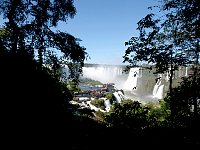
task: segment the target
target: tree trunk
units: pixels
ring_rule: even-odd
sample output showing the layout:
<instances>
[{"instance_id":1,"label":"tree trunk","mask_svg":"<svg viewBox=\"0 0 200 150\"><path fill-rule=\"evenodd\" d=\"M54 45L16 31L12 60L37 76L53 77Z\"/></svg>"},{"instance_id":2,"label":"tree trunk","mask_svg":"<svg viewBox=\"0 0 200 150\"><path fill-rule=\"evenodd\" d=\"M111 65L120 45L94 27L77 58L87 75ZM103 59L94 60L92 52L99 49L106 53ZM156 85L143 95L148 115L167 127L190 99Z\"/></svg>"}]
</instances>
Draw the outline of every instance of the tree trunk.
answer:
<instances>
[{"instance_id":1,"label":"tree trunk","mask_svg":"<svg viewBox=\"0 0 200 150\"><path fill-rule=\"evenodd\" d=\"M173 125L175 113L175 104L174 100L171 99L172 91L172 85L173 79L172 81L173 77L173 69L174 71L173 66L172 51L171 49L170 51L170 78L169 89L170 103L171 117L172 121L171 119L172 123L172 125Z\"/></svg>"},{"instance_id":2,"label":"tree trunk","mask_svg":"<svg viewBox=\"0 0 200 150\"><path fill-rule=\"evenodd\" d=\"M193 79L192 83L194 87L195 90L196 88L196 78L198 71L198 66L199 52L199 41L197 41L197 45L196 48L197 48L195 52L196 58L195 65L194 66L194 70ZM193 98L194 112L194 118L197 118L198 113L197 108L198 107L197 100L197 96L196 98L197 93L194 93L195 96Z\"/></svg>"}]
</instances>

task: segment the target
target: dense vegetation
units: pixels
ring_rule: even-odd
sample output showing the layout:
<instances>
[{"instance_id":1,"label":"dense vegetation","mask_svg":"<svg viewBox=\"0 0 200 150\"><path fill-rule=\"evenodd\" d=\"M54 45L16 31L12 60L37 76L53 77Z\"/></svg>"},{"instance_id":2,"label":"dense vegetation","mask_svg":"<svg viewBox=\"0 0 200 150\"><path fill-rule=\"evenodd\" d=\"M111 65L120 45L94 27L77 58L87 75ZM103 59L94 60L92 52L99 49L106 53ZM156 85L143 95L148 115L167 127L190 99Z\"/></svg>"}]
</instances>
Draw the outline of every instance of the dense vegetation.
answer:
<instances>
[{"instance_id":1,"label":"dense vegetation","mask_svg":"<svg viewBox=\"0 0 200 150\"><path fill-rule=\"evenodd\" d=\"M105 110L104 99L93 99L95 100L91 100L91 104L97 107L98 108L103 109L101 110Z\"/></svg>"},{"instance_id":2,"label":"dense vegetation","mask_svg":"<svg viewBox=\"0 0 200 150\"><path fill-rule=\"evenodd\" d=\"M141 36L133 38L125 44L129 46L125 54L124 59L134 66L136 61L144 61L155 64L157 68L157 72L165 72L170 68L171 78L178 65L185 65L192 64L194 67L193 73L190 77L183 79L179 87L173 88L170 85L170 90L167 96L157 104L141 104L140 102L127 100L119 104L113 103L110 111L105 113L96 112L94 117L91 111L85 110L81 110L74 105L70 105L68 102L73 99L72 91L76 88L76 84L80 75L84 61L87 55L85 48L79 45L78 39L69 34L60 31L55 32L51 29L56 27L59 21L65 21L70 17L74 17L76 11L73 5L73 0L42 0L38 1L32 0L27 1L23 0L2 0L0 4L0 12L6 20L4 25L0 31L0 65L1 107L3 111L3 116L1 120L3 128L3 138L7 146L11 145L28 148L39 147L50 148L62 146L67 149L93 149L97 147L100 149L127 148L141 146L139 147L162 146L186 146L184 145L197 146L200 144L199 128L200 124L200 108L199 100L200 96L199 45L199 31L200 14L199 10L200 6L198 0L164 0L162 4L161 11L167 11L164 21L161 19L155 19L153 14L148 15L139 21L138 28ZM61 77L60 66L63 61L69 66L70 75L66 82L62 82ZM59 58L55 55L55 52L61 52L64 56ZM105 96L113 101L112 94ZM102 100L96 104L102 106ZM131 51L135 54L130 55Z\"/></svg>"},{"instance_id":3,"label":"dense vegetation","mask_svg":"<svg viewBox=\"0 0 200 150\"><path fill-rule=\"evenodd\" d=\"M103 85L100 81L94 80L87 78L83 79L80 79L79 81L79 85L87 85L94 86L99 85Z\"/></svg>"}]
</instances>

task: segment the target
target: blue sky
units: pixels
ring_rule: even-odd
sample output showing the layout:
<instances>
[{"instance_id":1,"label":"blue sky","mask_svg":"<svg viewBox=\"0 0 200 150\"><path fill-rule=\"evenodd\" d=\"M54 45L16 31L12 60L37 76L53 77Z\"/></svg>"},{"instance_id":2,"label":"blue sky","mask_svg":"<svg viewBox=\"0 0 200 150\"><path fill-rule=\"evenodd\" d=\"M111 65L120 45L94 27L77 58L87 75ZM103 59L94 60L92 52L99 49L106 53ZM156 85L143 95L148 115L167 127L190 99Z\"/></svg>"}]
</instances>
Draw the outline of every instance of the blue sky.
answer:
<instances>
[{"instance_id":1,"label":"blue sky","mask_svg":"<svg viewBox=\"0 0 200 150\"><path fill-rule=\"evenodd\" d=\"M91 58L84 62L88 63L105 64L121 65L123 60L122 56L125 54L126 47L124 45L125 41L127 41L133 36L138 36L138 31L136 30L137 26L137 22L141 19L147 14L152 11L147 8L150 6L157 5L157 0L75 0L74 4L77 10L77 13L73 19L69 19L67 23L59 23L58 28L69 33L82 40L79 45L86 47L85 48Z\"/></svg>"},{"instance_id":2,"label":"blue sky","mask_svg":"<svg viewBox=\"0 0 200 150\"><path fill-rule=\"evenodd\" d=\"M149 6L153 6L158 4L158 0L74 0L74 4L76 8L77 12L73 19L68 19L67 23L61 22L58 25L58 30L64 31L69 33L76 37L81 39L80 45L85 47L87 52L91 58L85 61L85 63L105 64L118 65L122 65L125 63L122 63L123 59L122 57L125 53L126 48L124 45L125 41L127 41L133 36L138 36L137 26L137 22L151 12L148 8ZM0 17L0 23L3 23L2 17Z\"/></svg>"}]
</instances>

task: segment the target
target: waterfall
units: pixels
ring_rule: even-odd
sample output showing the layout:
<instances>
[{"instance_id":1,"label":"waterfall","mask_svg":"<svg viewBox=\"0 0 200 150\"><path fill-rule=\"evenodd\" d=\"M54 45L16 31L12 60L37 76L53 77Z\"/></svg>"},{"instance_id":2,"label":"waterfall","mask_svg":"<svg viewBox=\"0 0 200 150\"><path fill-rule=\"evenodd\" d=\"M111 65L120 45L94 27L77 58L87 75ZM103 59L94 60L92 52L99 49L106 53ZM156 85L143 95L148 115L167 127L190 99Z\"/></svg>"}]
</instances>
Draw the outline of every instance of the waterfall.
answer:
<instances>
[{"instance_id":1,"label":"waterfall","mask_svg":"<svg viewBox=\"0 0 200 150\"><path fill-rule=\"evenodd\" d=\"M169 72L168 71L167 71L165 79L167 83L170 79L169 74Z\"/></svg>"},{"instance_id":2,"label":"waterfall","mask_svg":"<svg viewBox=\"0 0 200 150\"><path fill-rule=\"evenodd\" d=\"M155 96L156 97L159 87L161 83L161 82L162 81L158 80L153 89L153 96Z\"/></svg>"},{"instance_id":3,"label":"waterfall","mask_svg":"<svg viewBox=\"0 0 200 150\"><path fill-rule=\"evenodd\" d=\"M124 94L120 91L115 91L113 94L115 98L117 103L119 103L124 100L125 100L125 98Z\"/></svg>"},{"instance_id":4,"label":"waterfall","mask_svg":"<svg viewBox=\"0 0 200 150\"><path fill-rule=\"evenodd\" d=\"M154 98L161 99L163 98L164 86L164 84L162 84L162 77L161 79L162 76L160 75L162 74L158 75L157 81L153 89L153 93L152 93Z\"/></svg>"},{"instance_id":5,"label":"waterfall","mask_svg":"<svg viewBox=\"0 0 200 150\"><path fill-rule=\"evenodd\" d=\"M137 87L137 82L139 75L139 69L141 68L131 68L129 72L128 78L127 79L124 84L124 89L128 91L131 91L136 89Z\"/></svg>"},{"instance_id":6,"label":"waterfall","mask_svg":"<svg viewBox=\"0 0 200 150\"><path fill-rule=\"evenodd\" d=\"M110 100L109 99L105 99L104 102L104 104L106 108L105 107L106 111L109 111L111 106Z\"/></svg>"},{"instance_id":7,"label":"waterfall","mask_svg":"<svg viewBox=\"0 0 200 150\"><path fill-rule=\"evenodd\" d=\"M121 100L125 100L125 97L123 93L121 92L123 91L118 91L118 95L120 96Z\"/></svg>"},{"instance_id":8,"label":"waterfall","mask_svg":"<svg viewBox=\"0 0 200 150\"><path fill-rule=\"evenodd\" d=\"M188 67L186 67L185 70L185 76L188 76Z\"/></svg>"},{"instance_id":9,"label":"waterfall","mask_svg":"<svg viewBox=\"0 0 200 150\"><path fill-rule=\"evenodd\" d=\"M116 83L120 82L120 79L118 79L122 76L123 68L119 66L96 66L92 67L83 67L83 76L81 77L86 78L88 78L99 81L105 84L108 83Z\"/></svg>"},{"instance_id":10,"label":"waterfall","mask_svg":"<svg viewBox=\"0 0 200 150\"><path fill-rule=\"evenodd\" d=\"M119 96L118 92L114 92L113 95L115 96L117 104L118 103L120 103L122 101L120 96Z\"/></svg>"},{"instance_id":11,"label":"waterfall","mask_svg":"<svg viewBox=\"0 0 200 150\"><path fill-rule=\"evenodd\" d=\"M164 90L163 92L164 88L164 84L163 84L161 85L160 85L157 91L156 96L157 99L163 99L163 94Z\"/></svg>"},{"instance_id":12,"label":"waterfall","mask_svg":"<svg viewBox=\"0 0 200 150\"><path fill-rule=\"evenodd\" d=\"M110 83L114 83L116 89L123 89L125 93L126 97L128 95L130 98L143 100L150 99L145 97L150 96L153 100L158 99L162 99L167 89L170 76L170 72L171 68L164 74L158 74L158 77L155 85L154 79L155 81L155 78L154 69L149 70L144 67L138 67L130 68L129 72L128 74L123 72L123 67L125 66L103 65L97 65L93 64L91 65L87 65L81 69L83 69L83 75L80 77L87 78L88 78L99 81L105 84ZM187 76L190 72L190 66L186 67L179 67L179 69L173 72L173 80L175 80L179 79L183 76ZM123 94L119 92L115 93L114 93L117 102L121 102L123 99ZM67 72L67 68L65 65L65 70L62 72L69 73Z\"/></svg>"}]
</instances>

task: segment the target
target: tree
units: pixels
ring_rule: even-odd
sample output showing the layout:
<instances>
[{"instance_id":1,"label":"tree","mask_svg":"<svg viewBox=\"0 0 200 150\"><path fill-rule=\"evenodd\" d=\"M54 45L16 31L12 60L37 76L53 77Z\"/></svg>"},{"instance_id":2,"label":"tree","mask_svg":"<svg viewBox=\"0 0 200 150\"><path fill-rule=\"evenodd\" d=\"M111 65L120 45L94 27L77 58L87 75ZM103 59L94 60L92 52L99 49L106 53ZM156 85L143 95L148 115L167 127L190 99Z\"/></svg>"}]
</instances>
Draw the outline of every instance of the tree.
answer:
<instances>
[{"instance_id":1,"label":"tree","mask_svg":"<svg viewBox=\"0 0 200 150\"><path fill-rule=\"evenodd\" d=\"M200 90L199 92L200 87L199 82L200 84L200 75L199 70L196 76L190 76L189 77L184 79L178 87L174 88L173 89L171 94L166 96L165 99L166 102L171 105L172 101L174 106L169 109L173 109L173 114L170 116L169 121L169 125L173 127L174 128L184 129L186 134L185 139L187 139L188 143L197 144L199 144L200 140L199 136L200 130L199 131L200 119L200 103L199 99L200 95Z\"/></svg>"},{"instance_id":2,"label":"tree","mask_svg":"<svg viewBox=\"0 0 200 150\"><path fill-rule=\"evenodd\" d=\"M181 0L163 0L162 4L159 8L164 14L164 16L156 18L154 14L149 14L138 22L139 37L134 37L124 44L129 46L126 51L124 57L124 62L128 62L133 65L136 65L137 62L140 61L146 62L155 65L157 72L162 73L169 70L170 72L170 78L169 93L173 92L172 91L172 84L173 72L181 65L188 65L195 64L195 66L198 66L199 60L199 23L200 17L199 8L199 4L198 0L191 0L187 1ZM197 102L193 102L195 103L195 113L197 109ZM197 74L197 69L195 69L193 75ZM172 109L174 104L171 100L171 107ZM196 99L193 100L196 101Z\"/></svg>"},{"instance_id":3,"label":"tree","mask_svg":"<svg viewBox=\"0 0 200 150\"><path fill-rule=\"evenodd\" d=\"M166 10L171 12L167 14L167 20L172 22L178 24L179 28L177 28L177 32L179 35L177 41L178 46L185 50L185 54L187 54L188 58L188 64L193 64L193 76L194 76L192 84L195 86L196 84L196 78L198 74L199 68L200 42L200 14L200 10L199 12L200 5L198 0L190 0L186 1L182 0L178 1L179 0L166 0L168 1L164 1L163 5L162 10ZM194 108L194 114L198 115L197 114L197 96L193 98ZM195 94L198 95L198 93Z\"/></svg>"},{"instance_id":4,"label":"tree","mask_svg":"<svg viewBox=\"0 0 200 150\"><path fill-rule=\"evenodd\" d=\"M44 144L45 140L50 141L53 143L61 140L60 136L67 133L66 131L73 121L68 102L73 98L70 92L67 88L65 84L60 81L59 62L59 58L54 54L60 51L63 55L63 59L70 68L77 75L80 71L86 56L85 48L79 45L80 40L69 34L59 31L54 33L54 29L59 21L66 21L69 17L72 18L76 13L75 8L73 5L73 0L2 0L0 3L0 13L5 18L5 22L3 28L0 33L0 68L1 72L0 76L1 88L1 103L3 114L2 122L7 132L4 136L12 136L14 140L9 142L21 143L19 141L21 140L28 144L32 145L33 140L35 145ZM74 74L70 78L77 79ZM50 68L46 67L50 64ZM17 136L21 134L21 138ZM35 136L37 141L34 140Z\"/></svg>"},{"instance_id":5,"label":"tree","mask_svg":"<svg viewBox=\"0 0 200 150\"><path fill-rule=\"evenodd\" d=\"M148 126L149 125L147 119L148 110L147 108L142 106L138 101L127 100L120 103L114 103L111 108L111 110L103 117L105 117L104 120L107 125L108 126L118 128L136 129L136 130L141 129Z\"/></svg>"},{"instance_id":6,"label":"tree","mask_svg":"<svg viewBox=\"0 0 200 150\"><path fill-rule=\"evenodd\" d=\"M4 29L9 32L11 36L5 40L7 41L5 47L14 53L21 51L26 50L26 51L32 49L36 55L41 67L49 57L46 55L48 51L53 51L57 52L60 51L63 55L64 60L65 62L71 70L78 70L80 75L82 66L87 54L85 51L85 48L80 46L79 43L80 40L67 33L59 31L55 32L53 30L57 25L59 21L65 21L69 18L73 18L76 13L76 9L73 5L73 0L31 0L27 1L21 0L17 1L13 0L3 0L0 4L0 12L6 20ZM70 65L74 63L78 65Z\"/></svg>"},{"instance_id":7,"label":"tree","mask_svg":"<svg viewBox=\"0 0 200 150\"><path fill-rule=\"evenodd\" d=\"M168 127L169 125L168 121L169 121L170 112L171 112L169 107L169 103L168 103L163 100L161 100L158 105L153 104L149 103L145 104L145 106L149 108L148 116L148 120L151 126L151 128L160 127Z\"/></svg>"},{"instance_id":8,"label":"tree","mask_svg":"<svg viewBox=\"0 0 200 150\"><path fill-rule=\"evenodd\" d=\"M103 109L101 110L105 110L104 99L93 99L95 100L91 100L91 104L97 107L98 108Z\"/></svg>"},{"instance_id":9,"label":"tree","mask_svg":"<svg viewBox=\"0 0 200 150\"><path fill-rule=\"evenodd\" d=\"M77 86L76 81L75 83L72 79L72 81L68 81L67 83L67 87L72 94L73 96L74 94L74 92L79 92L82 90Z\"/></svg>"},{"instance_id":10,"label":"tree","mask_svg":"<svg viewBox=\"0 0 200 150\"><path fill-rule=\"evenodd\" d=\"M138 22L139 37L133 37L127 42L125 42L125 45L129 47L127 49L125 52L124 58L124 62L129 62L131 66L136 66L138 62L147 62L148 64L155 65L156 71L155 73L161 73L168 72L170 69L170 82L169 89L171 92L172 86L173 71L177 70L179 65L184 65L186 60L185 61L185 56L180 48L176 46L174 32L176 31L174 25L165 21L164 21L160 18L156 19L154 14L148 14L147 16L142 19Z\"/></svg>"}]
</instances>

